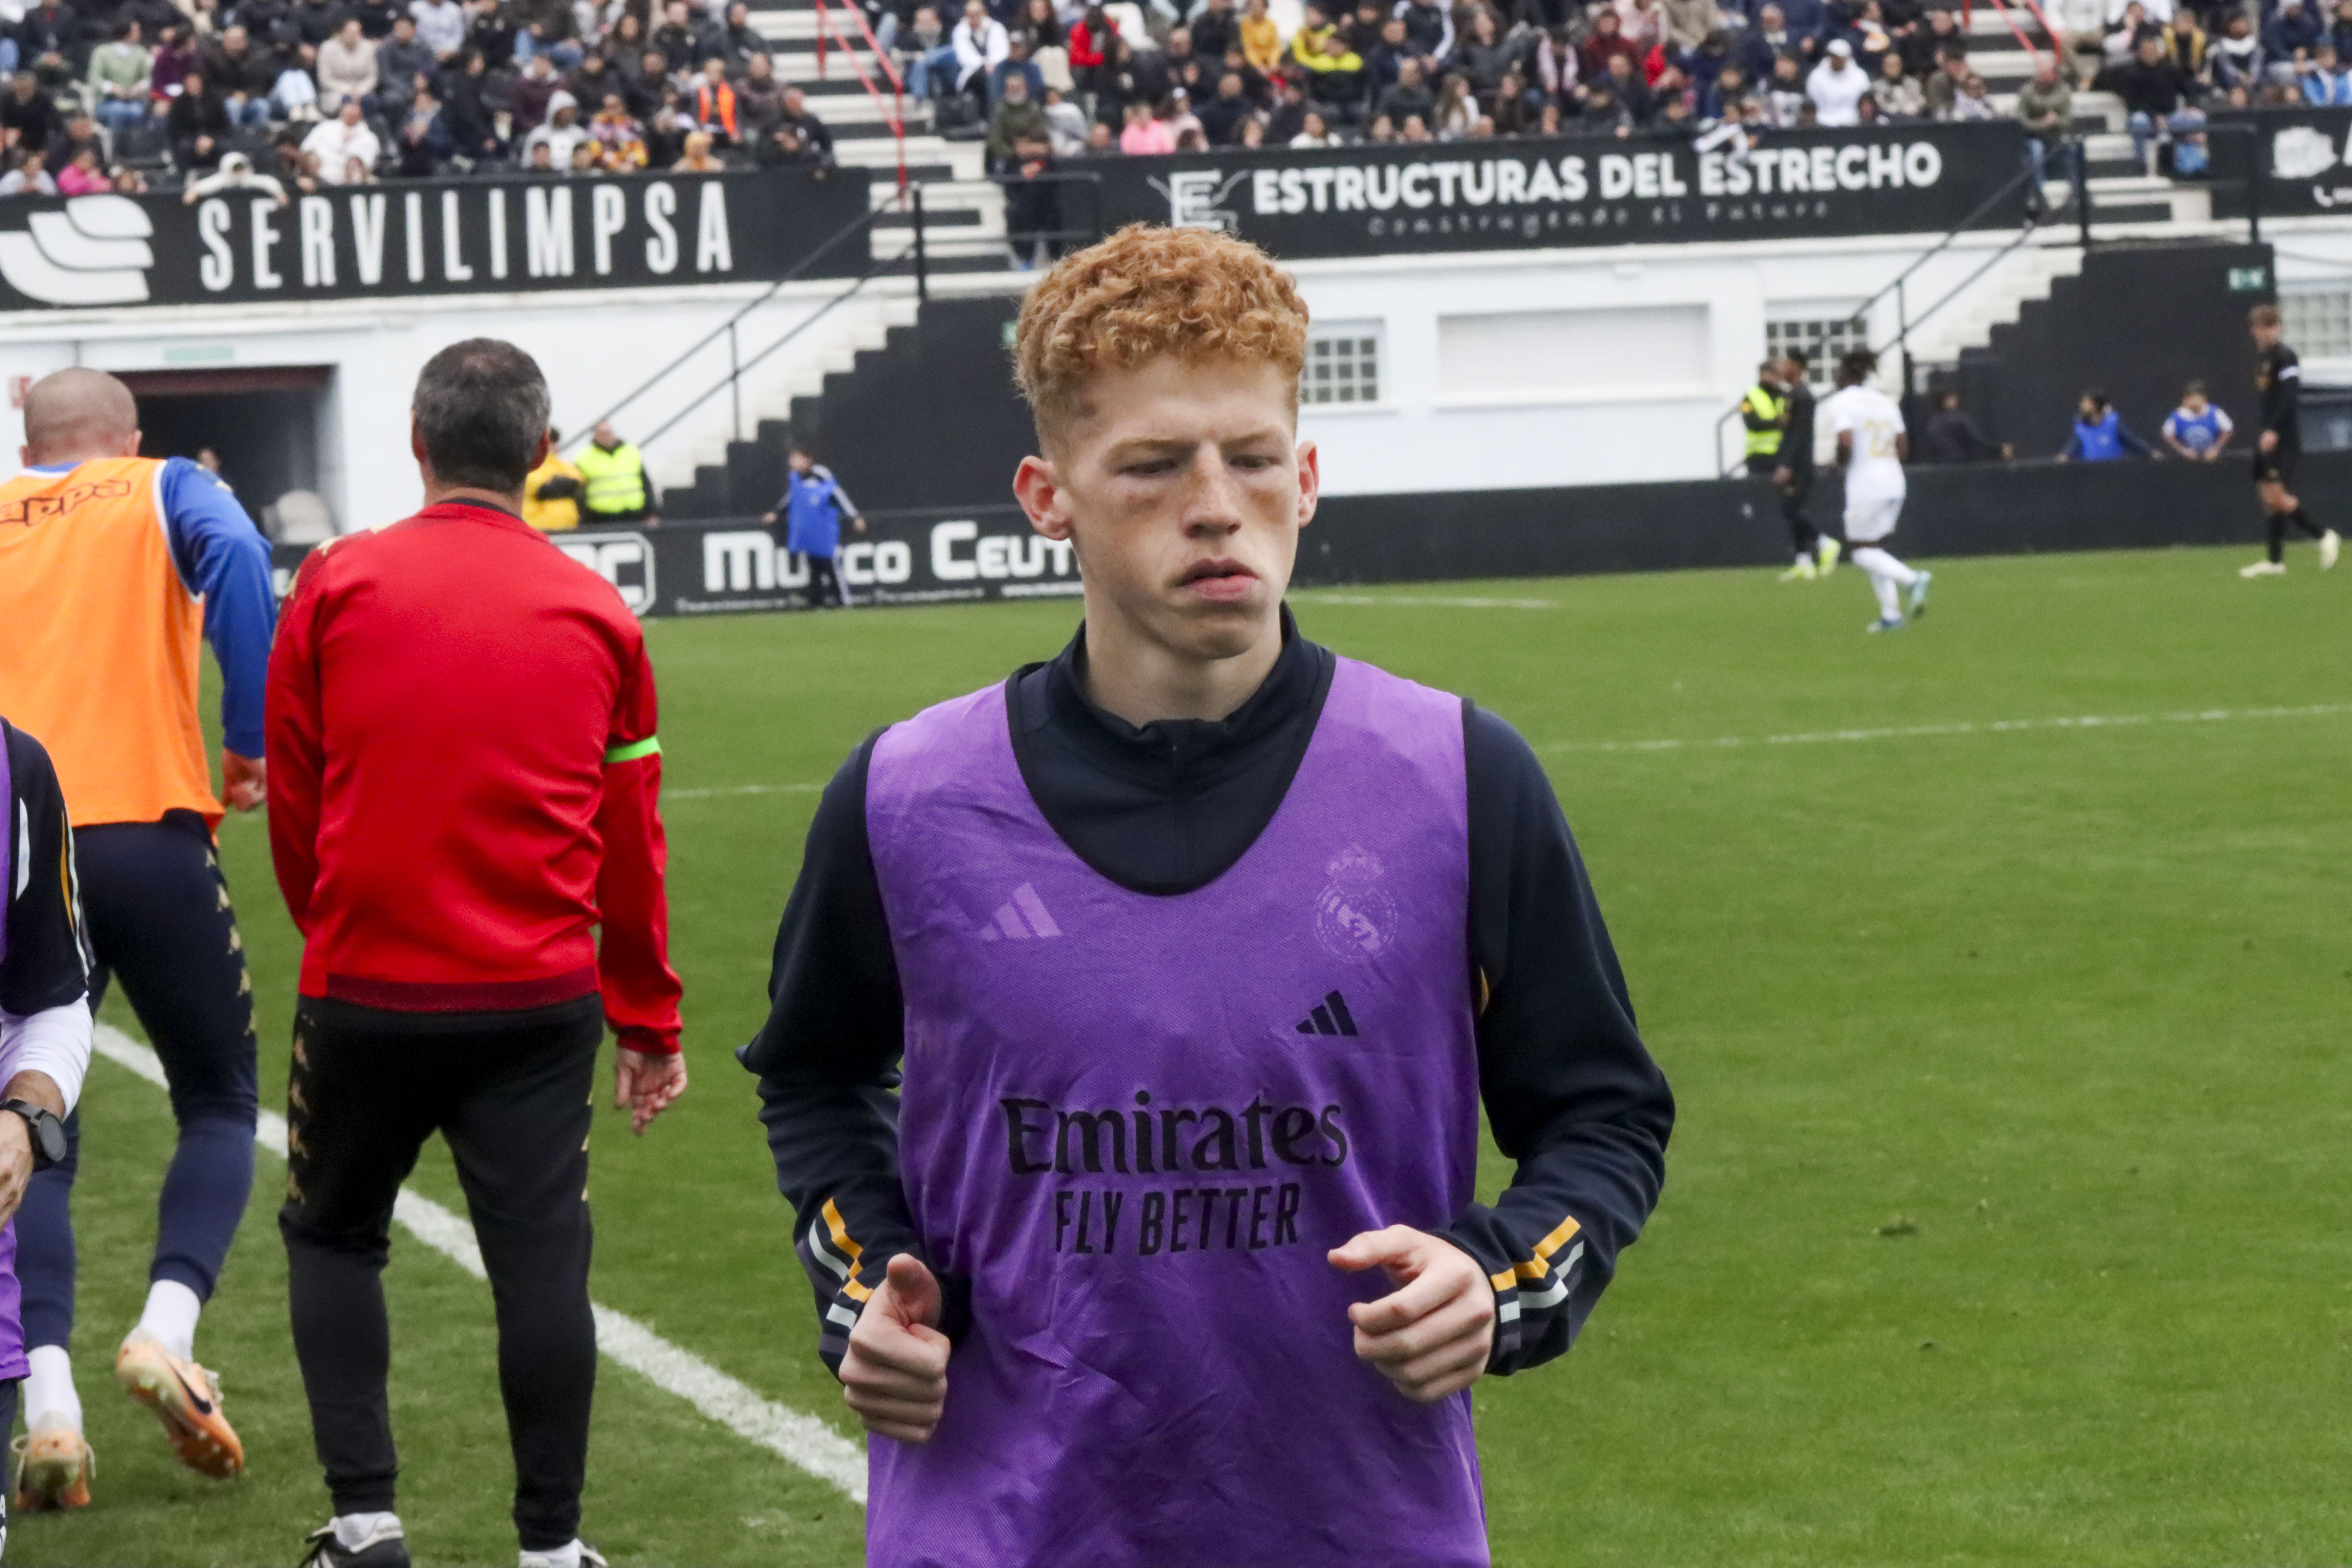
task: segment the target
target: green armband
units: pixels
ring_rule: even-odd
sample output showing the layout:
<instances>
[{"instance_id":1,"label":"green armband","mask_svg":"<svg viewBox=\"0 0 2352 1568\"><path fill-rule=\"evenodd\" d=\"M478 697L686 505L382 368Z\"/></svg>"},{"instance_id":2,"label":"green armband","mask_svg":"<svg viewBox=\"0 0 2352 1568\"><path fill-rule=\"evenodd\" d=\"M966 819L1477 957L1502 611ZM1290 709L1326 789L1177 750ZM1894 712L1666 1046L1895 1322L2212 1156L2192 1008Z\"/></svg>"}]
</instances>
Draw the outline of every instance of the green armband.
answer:
<instances>
[{"instance_id":1,"label":"green armband","mask_svg":"<svg viewBox=\"0 0 2352 1568\"><path fill-rule=\"evenodd\" d=\"M649 737L645 740L615 746L607 751L604 759L606 766L630 762L647 756L660 754L662 750L657 737Z\"/></svg>"}]
</instances>

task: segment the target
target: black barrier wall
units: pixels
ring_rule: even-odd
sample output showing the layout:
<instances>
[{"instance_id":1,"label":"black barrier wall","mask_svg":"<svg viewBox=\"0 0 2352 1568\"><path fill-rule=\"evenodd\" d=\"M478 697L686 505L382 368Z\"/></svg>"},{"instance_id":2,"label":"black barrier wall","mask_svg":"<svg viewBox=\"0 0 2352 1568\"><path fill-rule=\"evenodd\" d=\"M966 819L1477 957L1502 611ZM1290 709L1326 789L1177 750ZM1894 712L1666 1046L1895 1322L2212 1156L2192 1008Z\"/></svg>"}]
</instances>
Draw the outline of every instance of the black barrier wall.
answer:
<instances>
[{"instance_id":1,"label":"black barrier wall","mask_svg":"<svg viewBox=\"0 0 2352 1568\"><path fill-rule=\"evenodd\" d=\"M188 204L175 195L10 198L0 216L0 310L403 297L443 294L679 286L782 279L867 211L869 173L860 168L822 172L776 170L706 176L653 175L573 180L523 176L489 180L407 182L300 195L283 205L250 187L228 187ZM863 229L835 243L801 275L817 278L856 276L870 264L869 235Z\"/></svg>"},{"instance_id":2,"label":"black barrier wall","mask_svg":"<svg viewBox=\"0 0 2352 1568\"><path fill-rule=\"evenodd\" d=\"M2246 216L2252 197L2248 186L2257 159L2263 178L2259 197L2263 216L2323 216L2352 209L2352 168L2343 157L2352 138L2352 108L2309 107L2221 113L2213 117L2216 128L2252 125L2254 135L2224 134L2212 136L2213 207L2216 217Z\"/></svg>"},{"instance_id":3,"label":"black barrier wall","mask_svg":"<svg viewBox=\"0 0 2352 1568\"><path fill-rule=\"evenodd\" d=\"M1980 227L2015 227L2022 201L1987 204L2020 175L2022 129L2006 121L1769 132L1751 150L1736 138L1557 138L1075 161L1069 167L1099 178L1099 210L1106 230L1136 221L1223 228L1288 259L1439 251L1940 232L1973 220Z\"/></svg>"},{"instance_id":4,"label":"black barrier wall","mask_svg":"<svg viewBox=\"0 0 2352 1568\"><path fill-rule=\"evenodd\" d=\"M1756 481L1727 480L1528 490L1327 498L1303 538L1296 580L1304 586L1784 564L1788 542L1775 505ZM1916 558L2259 542L2263 532L2245 458L2214 466L2145 462L1916 467L1894 549ZM838 564L856 599L882 605L1077 597L1081 585L1073 552L1034 534L1013 505L946 512L869 514L870 533L845 545ZM808 564L781 549L782 531L741 522L553 534L554 545L605 575L640 616L688 616L804 607ZM2333 518L2352 489L2352 453L2326 452L2306 457L2298 488ZM1833 476L1814 491L1811 513L1834 530L1843 502ZM277 571L282 594L305 552L280 546Z\"/></svg>"},{"instance_id":5,"label":"black barrier wall","mask_svg":"<svg viewBox=\"0 0 2352 1568\"><path fill-rule=\"evenodd\" d=\"M2258 426L2259 401L2252 383L2256 358L2245 320L2250 307L2273 300L2273 253L2267 245L2125 243L2101 246L2084 255L2080 274L2055 279L2048 298L2025 301L2016 321L1994 326L1985 347L1964 349L1956 373L1939 373L1938 383L1954 386L1991 440L2011 442L2023 458L2054 457L2071 435L2081 393L2095 386L2105 392L2133 432L2159 447L2162 422L2178 405L2186 380L2199 378L2234 421L2242 448ZM2161 331L2151 331L2150 301L2160 301Z\"/></svg>"}]
</instances>

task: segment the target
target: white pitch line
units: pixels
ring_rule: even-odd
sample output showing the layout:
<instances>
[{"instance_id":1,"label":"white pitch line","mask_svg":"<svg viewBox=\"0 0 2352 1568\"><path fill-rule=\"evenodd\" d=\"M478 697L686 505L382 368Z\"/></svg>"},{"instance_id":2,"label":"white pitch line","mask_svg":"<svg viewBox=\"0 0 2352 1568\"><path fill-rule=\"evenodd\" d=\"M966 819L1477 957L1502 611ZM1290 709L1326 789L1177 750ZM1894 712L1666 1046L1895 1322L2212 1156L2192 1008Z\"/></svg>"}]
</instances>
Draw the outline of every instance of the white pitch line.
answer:
<instances>
[{"instance_id":1,"label":"white pitch line","mask_svg":"<svg viewBox=\"0 0 2352 1568\"><path fill-rule=\"evenodd\" d=\"M598 1349L605 1356L693 1405L703 1415L833 1486L861 1505L867 1500L865 1450L814 1418L778 1405L623 1313L594 1303ZM395 1201L394 1222L477 1279L487 1278L470 1223L436 1202L404 1186ZM155 1052L110 1025L99 1024L93 1033L95 1052L160 1088L167 1083ZM256 1144L282 1160L287 1154L287 1122L275 1112L260 1111L256 1131Z\"/></svg>"},{"instance_id":2,"label":"white pitch line","mask_svg":"<svg viewBox=\"0 0 2352 1568\"><path fill-rule=\"evenodd\" d=\"M1463 596L1381 595L1315 593L1291 596L1307 604L1350 606L1410 606L1484 609L1487 608L1545 609L1557 607L1557 602L1547 599Z\"/></svg>"},{"instance_id":3,"label":"white pitch line","mask_svg":"<svg viewBox=\"0 0 2352 1568\"><path fill-rule=\"evenodd\" d=\"M2320 704L2305 706L2231 710L2220 709L2153 714L2068 716L2030 720L1950 723L1784 733L1760 736L1600 742L1556 742L1540 748L1547 752L1632 752L1853 742L2054 730L2115 728L2163 723L2199 723L2233 720L2313 717L2352 713L2352 704Z\"/></svg>"},{"instance_id":4,"label":"white pitch line","mask_svg":"<svg viewBox=\"0 0 2352 1568\"><path fill-rule=\"evenodd\" d=\"M824 786L817 784L794 783L772 784L759 784L676 790L663 789L661 801L695 800L738 796L820 793Z\"/></svg>"},{"instance_id":5,"label":"white pitch line","mask_svg":"<svg viewBox=\"0 0 2352 1568\"><path fill-rule=\"evenodd\" d=\"M2145 724L2210 722L2236 719L2270 719L2352 714L2352 704L2323 704L2294 707L2195 710L2158 714L2069 716L2030 720L1977 721L1696 739L1672 738L1653 740L1549 742L1537 749L1547 753L1584 752L1611 753L1710 749L1999 733L2042 730L2118 728ZM663 800L691 799L822 792L823 784L795 783L663 792Z\"/></svg>"}]
</instances>

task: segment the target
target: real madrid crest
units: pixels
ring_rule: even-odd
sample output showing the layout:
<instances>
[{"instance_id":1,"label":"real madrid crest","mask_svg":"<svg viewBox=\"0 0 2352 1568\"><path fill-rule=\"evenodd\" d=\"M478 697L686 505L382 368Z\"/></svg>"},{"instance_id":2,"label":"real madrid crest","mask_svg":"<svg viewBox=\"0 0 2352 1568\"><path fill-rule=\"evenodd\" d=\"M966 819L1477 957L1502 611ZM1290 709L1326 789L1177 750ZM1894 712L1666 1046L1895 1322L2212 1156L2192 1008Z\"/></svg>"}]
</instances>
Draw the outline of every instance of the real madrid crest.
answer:
<instances>
[{"instance_id":1,"label":"real madrid crest","mask_svg":"<svg viewBox=\"0 0 2352 1568\"><path fill-rule=\"evenodd\" d=\"M1378 885L1383 868L1375 855L1351 845L1330 861L1326 869L1331 879L1315 901L1316 935L1328 952L1346 962L1360 962L1381 953L1396 937L1397 911L1390 895Z\"/></svg>"}]
</instances>

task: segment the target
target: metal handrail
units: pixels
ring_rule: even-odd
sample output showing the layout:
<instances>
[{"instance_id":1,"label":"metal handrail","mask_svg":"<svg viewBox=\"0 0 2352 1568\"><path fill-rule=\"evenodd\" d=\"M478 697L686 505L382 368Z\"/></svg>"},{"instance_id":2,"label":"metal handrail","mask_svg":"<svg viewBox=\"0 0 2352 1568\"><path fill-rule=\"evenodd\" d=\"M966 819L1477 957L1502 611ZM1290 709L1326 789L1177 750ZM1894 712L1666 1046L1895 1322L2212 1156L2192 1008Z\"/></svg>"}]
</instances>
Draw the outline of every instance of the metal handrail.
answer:
<instances>
[{"instance_id":1,"label":"metal handrail","mask_svg":"<svg viewBox=\"0 0 2352 1568\"><path fill-rule=\"evenodd\" d=\"M1885 298L1901 289L1915 272L1951 246L1962 233L1974 230L1977 221L2007 199L2029 181L2038 181L2041 170L2031 163L1940 237L1937 244L1920 255L1894 279L1868 298L1847 317L1850 323L1864 324L1868 312ZM2029 232L2036 226L2030 215L2022 226Z\"/></svg>"},{"instance_id":2,"label":"metal handrail","mask_svg":"<svg viewBox=\"0 0 2352 1568\"><path fill-rule=\"evenodd\" d=\"M890 104L883 115L896 142L898 202L904 206L908 180L905 149L904 81L872 30L861 8L846 0L835 0L860 29L879 69L891 87ZM883 94L867 74L852 43L841 42L834 47L846 56L866 94L879 105ZM831 31L826 0L813 0L818 28L817 67L821 80L825 75L824 49Z\"/></svg>"},{"instance_id":3,"label":"metal handrail","mask_svg":"<svg viewBox=\"0 0 2352 1568\"><path fill-rule=\"evenodd\" d=\"M749 360L735 360L727 377L715 382L639 442L640 447L648 447L715 395L723 385L732 391L740 387L740 377L813 325L861 289L868 281L897 266L897 258L875 261L857 279ZM737 436L740 438L740 401L736 416Z\"/></svg>"},{"instance_id":4,"label":"metal handrail","mask_svg":"<svg viewBox=\"0 0 2352 1568\"><path fill-rule=\"evenodd\" d=\"M583 427L558 449L570 450L591 437L595 426L605 422L664 380L722 336L731 337L738 324L755 310L771 302L786 285L800 279L810 268L851 236L872 226L878 215L870 208L843 226L761 293L657 372L642 382ZM842 298L862 285L874 269L870 268Z\"/></svg>"}]
</instances>

